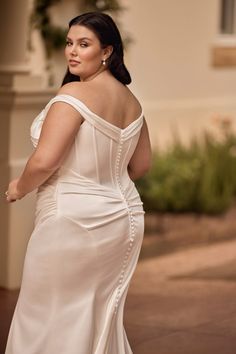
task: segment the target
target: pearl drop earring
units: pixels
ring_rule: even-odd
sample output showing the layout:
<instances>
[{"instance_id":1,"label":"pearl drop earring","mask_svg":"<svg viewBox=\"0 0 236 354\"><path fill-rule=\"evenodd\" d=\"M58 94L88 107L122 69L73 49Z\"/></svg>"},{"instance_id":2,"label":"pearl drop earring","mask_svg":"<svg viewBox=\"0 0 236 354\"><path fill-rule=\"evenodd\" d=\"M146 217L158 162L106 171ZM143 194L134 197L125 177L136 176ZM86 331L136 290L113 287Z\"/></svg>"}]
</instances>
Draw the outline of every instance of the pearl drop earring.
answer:
<instances>
[{"instance_id":1,"label":"pearl drop earring","mask_svg":"<svg viewBox=\"0 0 236 354\"><path fill-rule=\"evenodd\" d=\"M102 65L106 66L104 65L106 65L106 60L104 58L102 61Z\"/></svg>"}]
</instances>

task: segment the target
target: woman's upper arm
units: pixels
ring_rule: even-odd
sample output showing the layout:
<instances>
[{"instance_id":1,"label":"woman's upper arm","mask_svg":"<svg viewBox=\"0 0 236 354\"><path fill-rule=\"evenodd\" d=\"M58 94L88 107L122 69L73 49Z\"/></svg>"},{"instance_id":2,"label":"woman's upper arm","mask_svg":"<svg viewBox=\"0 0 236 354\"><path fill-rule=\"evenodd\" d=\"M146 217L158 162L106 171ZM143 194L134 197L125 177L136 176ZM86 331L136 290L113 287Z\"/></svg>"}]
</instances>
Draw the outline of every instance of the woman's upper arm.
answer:
<instances>
[{"instance_id":1,"label":"woman's upper arm","mask_svg":"<svg viewBox=\"0 0 236 354\"><path fill-rule=\"evenodd\" d=\"M141 131L138 143L129 163L129 168L135 173L137 170L137 173L141 173L145 174L150 168L151 164L151 160L152 156L150 139L147 124L145 118L144 121Z\"/></svg>"},{"instance_id":2,"label":"woman's upper arm","mask_svg":"<svg viewBox=\"0 0 236 354\"><path fill-rule=\"evenodd\" d=\"M43 124L39 141L34 156L41 164L42 168L49 169L57 169L60 165L66 154L74 141L76 135L83 120L79 112L75 110L75 108L64 102L55 102L50 108L47 114Z\"/></svg>"}]
</instances>

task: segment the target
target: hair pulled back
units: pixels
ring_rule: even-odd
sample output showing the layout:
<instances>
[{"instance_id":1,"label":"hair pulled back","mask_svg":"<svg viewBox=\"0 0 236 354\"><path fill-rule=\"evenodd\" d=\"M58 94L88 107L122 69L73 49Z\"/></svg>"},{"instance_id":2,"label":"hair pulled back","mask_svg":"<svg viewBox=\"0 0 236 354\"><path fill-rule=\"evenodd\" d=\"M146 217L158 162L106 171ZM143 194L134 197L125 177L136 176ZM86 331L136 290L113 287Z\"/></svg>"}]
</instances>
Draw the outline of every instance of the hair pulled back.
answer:
<instances>
[{"instance_id":1,"label":"hair pulled back","mask_svg":"<svg viewBox=\"0 0 236 354\"><path fill-rule=\"evenodd\" d=\"M124 63L124 54L123 45L120 33L115 23L112 18L108 15L104 13L96 12L88 12L90 13L85 13L74 18L69 22L69 28L75 25L80 25L86 27L92 31L98 38L101 44L101 47L104 48L110 45L113 47L112 53L107 61L108 70L109 69L113 76L123 84L126 85L131 83L131 77ZM62 85L74 81L80 81L80 77L72 74L71 74L68 68L63 80Z\"/></svg>"}]
</instances>

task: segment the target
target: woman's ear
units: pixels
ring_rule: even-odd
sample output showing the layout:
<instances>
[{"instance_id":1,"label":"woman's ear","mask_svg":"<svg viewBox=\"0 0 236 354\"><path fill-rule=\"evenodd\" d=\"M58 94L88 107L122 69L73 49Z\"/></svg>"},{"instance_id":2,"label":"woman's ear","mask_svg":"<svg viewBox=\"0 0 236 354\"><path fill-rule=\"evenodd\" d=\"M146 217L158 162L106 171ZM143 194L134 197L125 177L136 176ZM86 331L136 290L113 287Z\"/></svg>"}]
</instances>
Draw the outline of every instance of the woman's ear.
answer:
<instances>
[{"instance_id":1,"label":"woman's ear","mask_svg":"<svg viewBox=\"0 0 236 354\"><path fill-rule=\"evenodd\" d=\"M109 45L110 46L105 47L103 50L105 60L109 59L109 58L111 55L113 51L113 46Z\"/></svg>"}]
</instances>

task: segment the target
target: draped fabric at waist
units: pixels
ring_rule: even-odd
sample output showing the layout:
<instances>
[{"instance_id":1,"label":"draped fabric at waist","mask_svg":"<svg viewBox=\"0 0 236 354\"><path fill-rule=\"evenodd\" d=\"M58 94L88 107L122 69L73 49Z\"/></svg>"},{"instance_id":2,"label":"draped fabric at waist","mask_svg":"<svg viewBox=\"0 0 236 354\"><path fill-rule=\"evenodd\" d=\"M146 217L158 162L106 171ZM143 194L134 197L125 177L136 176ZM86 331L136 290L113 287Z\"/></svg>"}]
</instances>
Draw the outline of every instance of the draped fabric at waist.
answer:
<instances>
[{"instance_id":1,"label":"draped fabric at waist","mask_svg":"<svg viewBox=\"0 0 236 354\"><path fill-rule=\"evenodd\" d=\"M63 175L58 178L58 182L60 185L60 193L74 193L91 195L104 196L102 197L112 198L116 200L129 202L128 203L129 206L131 202L135 200L139 201L139 204L142 205L139 194L135 186L135 185L131 179L125 188L121 190L118 185L116 188L97 183L90 179L80 175L76 174L77 175L68 175L70 176Z\"/></svg>"},{"instance_id":2,"label":"draped fabric at waist","mask_svg":"<svg viewBox=\"0 0 236 354\"><path fill-rule=\"evenodd\" d=\"M83 226L87 229L92 229L109 223L126 215L144 214L142 201L134 184L131 180L123 191L119 187L113 188L95 182L77 174L75 175L62 175L53 176L43 185L39 188L37 206L37 219L44 220L51 216L61 216L66 217Z\"/></svg>"}]
</instances>

